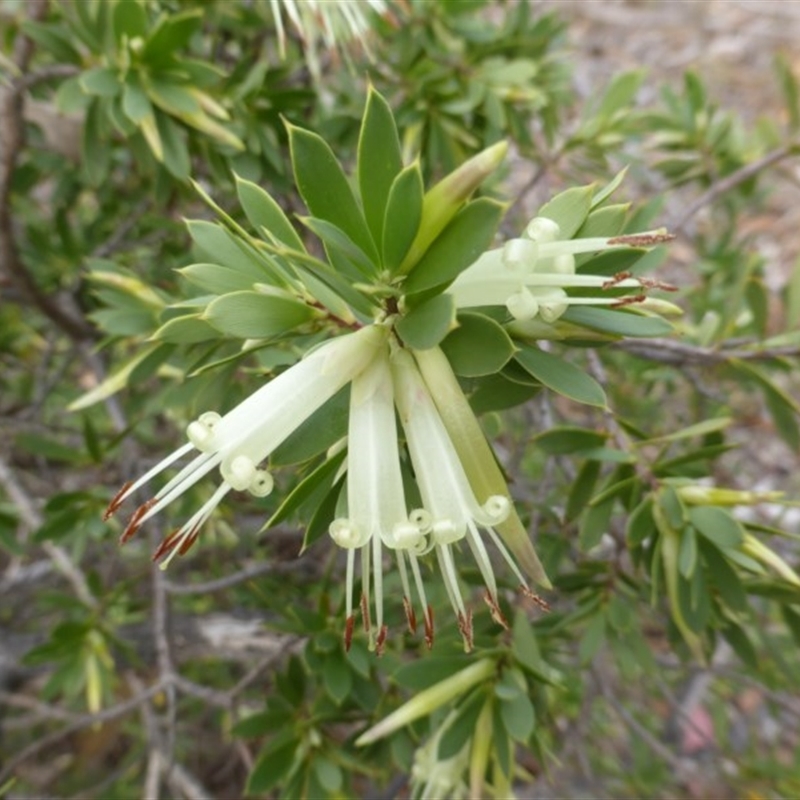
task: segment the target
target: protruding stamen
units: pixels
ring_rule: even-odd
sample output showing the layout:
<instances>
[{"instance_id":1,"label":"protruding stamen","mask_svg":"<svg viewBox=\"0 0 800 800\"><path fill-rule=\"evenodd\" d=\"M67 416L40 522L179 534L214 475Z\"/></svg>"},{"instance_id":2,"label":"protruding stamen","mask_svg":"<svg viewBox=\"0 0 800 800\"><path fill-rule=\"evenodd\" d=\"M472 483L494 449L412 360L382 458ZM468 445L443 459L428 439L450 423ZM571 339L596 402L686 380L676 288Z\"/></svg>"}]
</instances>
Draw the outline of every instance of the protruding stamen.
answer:
<instances>
[{"instance_id":1,"label":"protruding stamen","mask_svg":"<svg viewBox=\"0 0 800 800\"><path fill-rule=\"evenodd\" d=\"M351 647L355 621L355 616L351 614L346 619L344 634L345 651L349 651Z\"/></svg>"},{"instance_id":2,"label":"protruding stamen","mask_svg":"<svg viewBox=\"0 0 800 800\"><path fill-rule=\"evenodd\" d=\"M665 233L653 233L622 235L608 239L608 245L625 245L631 247L641 247L645 248L668 242L675 239L675 235L664 232Z\"/></svg>"},{"instance_id":3,"label":"protruding stamen","mask_svg":"<svg viewBox=\"0 0 800 800\"><path fill-rule=\"evenodd\" d=\"M611 278L603 283L601 288L605 290L613 288L623 281L631 278L633 274L629 271L621 271L612 276Z\"/></svg>"},{"instance_id":4,"label":"protruding stamen","mask_svg":"<svg viewBox=\"0 0 800 800\"><path fill-rule=\"evenodd\" d=\"M178 549L178 554L182 556L188 551L198 538L200 526L196 525L183 539Z\"/></svg>"},{"instance_id":5,"label":"protruding stamen","mask_svg":"<svg viewBox=\"0 0 800 800\"><path fill-rule=\"evenodd\" d=\"M120 538L120 544L127 542L137 531L141 525L143 518L149 510L155 504L155 499L151 499L144 503L135 511L122 534Z\"/></svg>"},{"instance_id":6,"label":"protruding stamen","mask_svg":"<svg viewBox=\"0 0 800 800\"><path fill-rule=\"evenodd\" d=\"M617 308L639 303L645 302L647 298L645 294L640 294L636 295L630 296L620 298L610 305L613 308Z\"/></svg>"},{"instance_id":7,"label":"protruding stamen","mask_svg":"<svg viewBox=\"0 0 800 800\"><path fill-rule=\"evenodd\" d=\"M468 609L465 614L459 612L457 617L459 630L462 636L464 643L464 648L467 653L471 652L473 648L474 640L472 622L472 612Z\"/></svg>"},{"instance_id":8,"label":"protruding stamen","mask_svg":"<svg viewBox=\"0 0 800 800\"><path fill-rule=\"evenodd\" d=\"M158 561L163 556L171 552L176 546L181 536L182 529L176 529L166 536L162 541L152 556L152 561Z\"/></svg>"},{"instance_id":9,"label":"protruding stamen","mask_svg":"<svg viewBox=\"0 0 800 800\"><path fill-rule=\"evenodd\" d=\"M520 584L519 590L523 595L544 611L549 612L551 608L548 602L524 584Z\"/></svg>"},{"instance_id":10,"label":"protruding stamen","mask_svg":"<svg viewBox=\"0 0 800 800\"><path fill-rule=\"evenodd\" d=\"M434 638L434 627L433 610L431 606L427 605L424 617L425 638L426 644L429 650L432 649Z\"/></svg>"},{"instance_id":11,"label":"protruding stamen","mask_svg":"<svg viewBox=\"0 0 800 800\"><path fill-rule=\"evenodd\" d=\"M487 591L484 594L484 599L490 610L492 618L501 626L506 630L510 629L508 623L499 607L496 597L493 597L491 593Z\"/></svg>"},{"instance_id":12,"label":"protruding stamen","mask_svg":"<svg viewBox=\"0 0 800 800\"><path fill-rule=\"evenodd\" d=\"M412 605L408 596L403 596L403 605L409 630L412 634L416 632L417 624L416 616Z\"/></svg>"},{"instance_id":13,"label":"protruding stamen","mask_svg":"<svg viewBox=\"0 0 800 800\"><path fill-rule=\"evenodd\" d=\"M132 485L132 481L126 482L112 499L104 512L102 517L103 521L107 521L115 514L126 498L129 489Z\"/></svg>"},{"instance_id":14,"label":"protruding stamen","mask_svg":"<svg viewBox=\"0 0 800 800\"><path fill-rule=\"evenodd\" d=\"M376 641L375 651L377 656L381 656L383 654L385 643L387 636L388 632L388 628L386 625L382 625L379 631L377 636Z\"/></svg>"},{"instance_id":15,"label":"protruding stamen","mask_svg":"<svg viewBox=\"0 0 800 800\"><path fill-rule=\"evenodd\" d=\"M360 603L364 631L369 635L371 628L371 620L368 599L365 593L362 592Z\"/></svg>"},{"instance_id":16,"label":"protruding stamen","mask_svg":"<svg viewBox=\"0 0 800 800\"><path fill-rule=\"evenodd\" d=\"M638 278L639 282L643 288L650 289L660 289L658 290L673 292L678 291L678 287L674 285L653 278L649 278L641 277L643 278Z\"/></svg>"}]
</instances>

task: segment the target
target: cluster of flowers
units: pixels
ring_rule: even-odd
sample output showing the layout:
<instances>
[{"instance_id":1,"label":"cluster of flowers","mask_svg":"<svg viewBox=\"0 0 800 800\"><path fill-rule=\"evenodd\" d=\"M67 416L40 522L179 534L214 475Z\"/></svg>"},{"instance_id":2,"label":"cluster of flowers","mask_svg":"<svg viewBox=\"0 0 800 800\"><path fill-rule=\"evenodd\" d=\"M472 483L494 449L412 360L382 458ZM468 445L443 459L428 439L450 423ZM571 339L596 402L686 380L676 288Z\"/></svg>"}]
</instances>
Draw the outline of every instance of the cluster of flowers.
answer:
<instances>
[{"instance_id":1,"label":"cluster of flowers","mask_svg":"<svg viewBox=\"0 0 800 800\"><path fill-rule=\"evenodd\" d=\"M415 630L417 622L411 591L412 582L421 607L426 641L430 647L434 635L433 612L427 600L418 559L433 551L467 649L472 645L471 615L460 592L454 555L457 543L465 541L478 566L486 586L485 599L495 620L506 625L499 606L497 585L486 543L491 542L513 571L523 592L537 600L496 529L513 511L508 492L477 498L439 409L436 386L459 386L440 348L416 352L402 346L393 332L394 317L389 317L324 343L288 370L277 376L225 415L208 411L187 426L188 442L135 481L125 485L109 504L106 519L151 479L190 453L196 454L158 493L135 511L121 537L125 543L148 520L217 467L223 481L201 508L162 542L153 557L166 566L176 553L184 554L197 539L200 528L231 489L263 497L273 489L273 477L263 466L273 451L312 414L341 389L351 383L346 468L347 515L330 524L330 537L347 552L345 642L349 648L355 622L353 594L356 550L360 553L362 580L361 612L372 644L380 653L387 633L383 615L383 548L394 551L404 594L403 602L410 629ZM609 299L569 297L563 289L578 286L644 288L638 278L574 275L574 254L642 243L634 237L556 242L558 225L540 217L529 225L525 236L481 257L457 279L450 289L459 306L504 304L515 318L554 320L573 302L607 303ZM396 420L399 416L422 506L409 509L405 493ZM459 405L470 408L457 388Z\"/></svg>"}]
</instances>

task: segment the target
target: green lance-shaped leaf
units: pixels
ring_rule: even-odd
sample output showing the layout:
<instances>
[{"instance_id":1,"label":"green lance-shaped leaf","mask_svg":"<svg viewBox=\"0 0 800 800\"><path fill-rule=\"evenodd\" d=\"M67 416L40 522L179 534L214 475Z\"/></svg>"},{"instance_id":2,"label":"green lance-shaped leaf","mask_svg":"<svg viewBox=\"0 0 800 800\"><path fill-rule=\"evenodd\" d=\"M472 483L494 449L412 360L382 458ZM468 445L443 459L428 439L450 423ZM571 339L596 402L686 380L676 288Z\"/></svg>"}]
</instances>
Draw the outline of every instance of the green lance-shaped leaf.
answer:
<instances>
[{"instance_id":1,"label":"green lance-shaped leaf","mask_svg":"<svg viewBox=\"0 0 800 800\"><path fill-rule=\"evenodd\" d=\"M409 701L362 734L356 741L356 746L366 746L410 724L421 717L429 715L439 708L492 676L496 668L494 661L487 658L478 661L417 694Z\"/></svg>"},{"instance_id":2,"label":"green lance-shaped leaf","mask_svg":"<svg viewBox=\"0 0 800 800\"><path fill-rule=\"evenodd\" d=\"M174 177L181 181L188 181L191 170L191 165L189 153L186 142L186 132L171 118L163 114L158 114L154 116L156 129L162 152L162 160L165 166ZM143 132L148 119L146 118L141 125Z\"/></svg>"},{"instance_id":3,"label":"green lance-shaped leaf","mask_svg":"<svg viewBox=\"0 0 800 800\"><path fill-rule=\"evenodd\" d=\"M366 221L375 242L380 243L383 238L386 210L393 183L402 169L402 159L399 138L392 112L387 101L371 86L362 123L358 147L358 182Z\"/></svg>"},{"instance_id":4,"label":"green lance-shaped leaf","mask_svg":"<svg viewBox=\"0 0 800 800\"><path fill-rule=\"evenodd\" d=\"M394 273L408 252L418 231L422 214L424 192L422 176L419 163L415 162L397 175L391 187L387 201L382 240L382 256L384 268Z\"/></svg>"},{"instance_id":5,"label":"green lance-shaped leaf","mask_svg":"<svg viewBox=\"0 0 800 800\"><path fill-rule=\"evenodd\" d=\"M536 216L545 217L554 221L559 225L559 236L562 240L571 238L585 222L591 208L592 198L595 188L594 184L582 187L573 187L557 195L539 209Z\"/></svg>"},{"instance_id":6,"label":"green lance-shaped leaf","mask_svg":"<svg viewBox=\"0 0 800 800\"><path fill-rule=\"evenodd\" d=\"M105 97L114 97L121 91L122 85L119 77L116 71L109 67L97 67L86 71L80 76L79 81L82 88L87 94Z\"/></svg>"},{"instance_id":7,"label":"green lance-shaped leaf","mask_svg":"<svg viewBox=\"0 0 800 800\"><path fill-rule=\"evenodd\" d=\"M414 307L397 322L395 329L406 346L421 350L426 350L437 346L455 325L455 306L452 296L444 294L439 294Z\"/></svg>"},{"instance_id":8,"label":"green lance-shaped leaf","mask_svg":"<svg viewBox=\"0 0 800 800\"><path fill-rule=\"evenodd\" d=\"M202 319L200 314L189 314L170 319L152 334L151 340L179 344L189 344L207 341L220 338L219 331L214 328L207 322Z\"/></svg>"},{"instance_id":9,"label":"green lance-shaped leaf","mask_svg":"<svg viewBox=\"0 0 800 800\"><path fill-rule=\"evenodd\" d=\"M660 551L664 569L668 600L673 620L675 624L695 657L701 662L705 663L705 656L700 638L691 628L684 616L681 607L679 588L680 571L679 566L679 558L681 543L681 533L672 526L668 518L670 514L663 508L664 497L659 496L652 509L653 517L660 534Z\"/></svg>"},{"instance_id":10,"label":"green lance-shaped leaf","mask_svg":"<svg viewBox=\"0 0 800 800\"><path fill-rule=\"evenodd\" d=\"M203 318L216 329L223 333L240 338L268 338L282 334L318 316L319 312L299 300L275 294L267 294L255 291L240 291L230 293L217 298L208 305Z\"/></svg>"},{"instance_id":11,"label":"green lance-shaped leaf","mask_svg":"<svg viewBox=\"0 0 800 800\"><path fill-rule=\"evenodd\" d=\"M548 388L562 395L578 402L603 408L607 405L603 389L595 380L578 368L562 359L535 347L525 346L515 356L516 361L530 374Z\"/></svg>"},{"instance_id":12,"label":"green lance-shaped leaf","mask_svg":"<svg viewBox=\"0 0 800 800\"><path fill-rule=\"evenodd\" d=\"M297 187L303 199L313 216L331 222L349 236L352 241L374 260L378 260L374 243L362 211L341 166L328 145L319 135L288 124L291 158Z\"/></svg>"},{"instance_id":13,"label":"green lance-shaped leaf","mask_svg":"<svg viewBox=\"0 0 800 800\"><path fill-rule=\"evenodd\" d=\"M153 66L157 65L168 64L172 59L174 51L184 48L201 23L204 13L200 8L174 14L163 13L159 18L154 29L146 41L141 53L141 61Z\"/></svg>"},{"instance_id":14,"label":"green lance-shaped leaf","mask_svg":"<svg viewBox=\"0 0 800 800\"><path fill-rule=\"evenodd\" d=\"M123 2L117 4L113 7L112 18L115 37L119 43L124 36L130 39L137 37L145 37L148 32L149 23L146 10L140 2Z\"/></svg>"},{"instance_id":15,"label":"green lance-shaped leaf","mask_svg":"<svg viewBox=\"0 0 800 800\"><path fill-rule=\"evenodd\" d=\"M135 74L130 74L127 79L123 90L122 103L122 110L129 120L138 126L148 117L153 115L153 107L146 93L135 76Z\"/></svg>"},{"instance_id":16,"label":"green lance-shaped leaf","mask_svg":"<svg viewBox=\"0 0 800 800\"><path fill-rule=\"evenodd\" d=\"M443 352L437 348L415 352L415 358L462 464L471 486L479 502L485 502L491 495L501 495L510 498L510 493L504 477L491 448ZM528 533L513 505L512 511L505 521L495 526L497 532L513 554L521 568L537 583L546 588L550 588L551 584L532 544Z\"/></svg>"},{"instance_id":17,"label":"green lance-shaped leaf","mask_svg":"<svg viewBox=\"0 0 800 800\"><path fill-rule=\"evenodd\" d=\"M299 235L279 205L265 190L253 183L235 175L238 197L246 216L253 227L261 233L266 233L276 244L280 243L292 249L304 252L305 248Z\"/></svg>"},{"instance_id":18,"label":"green lance-shaped leaf","mask_svg":"<svg viewBox=\"0 0 800 800\"><path fill-rule=\"evenodd\" d=\"M448 225L462 206L480 184L497 168L504 158L508 147L506 142L499 142L474 156L440 181L426 193L423 202L422 217L420 226L411 248L404 259L399 270L399 274L407 274L414 268L431 245Z\"/></svg>"},{"instance_id":19,"label":"green lance-shaped leaf","mask_svg":"<svg viewBox=\"0 0 800 800\"><path fill-rule=\"evenodd\" d=\"M126 386L131 375L138 366L159 349L159 345L155 343L152 347L144 349L133 358L127 362L118 370L92 389L79 397L67 406L67 411L78 411L86 408L109 397L122 389Z\"/></svg>"},{"instance_id":20,"label":"green lance-shaped leaf","mask_svg":"<svg viewBox=\"0 0 800 800\"><path fill-rule=\"evenodd\" d=\"M458 327L448 335L442 343L442 347L455 373L465 377L477 377L494 374L500 371L514 354L516 347L502 326L494 320L482 314L467 312L458 313Z\"/></svg>"},{"instance_id":21,"label":"green lance-shaped leaf","mask_svg":"<svg viewBox=\"0 0 800 800\"><path fill-rule=\"evenodd\" d=\"M404 289L408 296L433 289L443 289L476 260L490 245L507 206L487 198L480 198L469 203L460 210L426 251L406 279Z\"/></svg>"}]
</instances>

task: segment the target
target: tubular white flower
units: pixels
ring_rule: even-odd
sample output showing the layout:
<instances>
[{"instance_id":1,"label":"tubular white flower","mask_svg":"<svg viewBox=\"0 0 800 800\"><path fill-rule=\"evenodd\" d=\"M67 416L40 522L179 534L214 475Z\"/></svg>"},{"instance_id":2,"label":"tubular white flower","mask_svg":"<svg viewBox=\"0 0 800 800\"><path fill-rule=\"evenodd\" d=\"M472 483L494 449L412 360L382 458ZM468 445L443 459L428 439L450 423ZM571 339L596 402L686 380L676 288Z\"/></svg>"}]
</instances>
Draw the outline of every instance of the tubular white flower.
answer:
<instances>
[{"instance_id":1,"label":"tubular white flower","mask_svg":"<svg viewBox=\"0 0 800 800\"><path fill-rule=\"evenodd\" d=\"M136 481L125 485L112 501L105 514L106 519L113 515L122 503L143 485L193 450L200 451L198 455L175 475L154 497L135 511L122 536L122 542L131 537L142 524L191 487L216 467L220 468L223 483L210 499L183 527L168 537L157 551L154 559L177 549L183 553L196 538L199 529L229 490L248 491L259 498L270 493L273 485L271 474L258 465L315 411L362 371L374 357L377 349L385 345L387 330L381 326L369 326L358 331L326 342L305 358L262 387L224 416L212 412L204 413L187 427L188 443L179 448Z\"/></svg>"},{"instance_id":2,"label":"tubular white flower","mask_svg":"<svg viewBox=\"0 0 800 800\"><path fill-rule=\"evenodd\" d=\"M383 619L382 546L408 552L416 578L418 571L415 554L426 547L426 538L422 529L424 521L417 514L413 520L408 515L400 465L392 382L386 346L352 382L348 434L347 484L348 517L335 520L328 531L338 545L349 550L346 580L346 614L349 621L353 613L353 550L362 548L363 601L368 613L370 602L370 583L375 593L377 643L374 638L367 612L364 617L372 645L380 649L386 634ZM404 583L404 604L408 613L410 601L407 577ZM401 574L405 574L404 556L398 551ZM415 626L413 616L409 616L409 627Z\"/></svg>"},{"instance_id":3,"label":"tubular white flower","mask_svg":"<svg viewBox=\"0 0 800 800\"><path fill-rule=\"evenodd\" d=\"M570 240L557 240L558 226L554 221L541 217L531 220L525 231L525 238L511 239L502 247L487 252L457 277L448 290L459 308L498 305L505 305L516 320L532 319L538 315L546 322L553 322L565 312L569 305L619 305L625 298L569 297L564 289L573 288L625 288L642 290L651 287L654 283L622 275L613 277L575 273L575 255L636 246L651 246L669 238L661 231L652 231L634 235L605 238L596 237Z\"/></svg>"},{"instance_id":4,"label":"tubular white flower","mask_svg":"<svg viewBox=\"0 0 800 800\"><path fill-rule=\"evenodd\" d=\"M430 515L430 534L449 599L457 617L466 648L470 650L472 641L471 620L460 593L453 556L453 544L465 538L478 565L487 588L487 601L496 620L505 624L498 604L497 587L492 565L477 526L490 530L496 543L492 526L505 520L512 509L508 497L493 494L482 506L475 497L456 451L421 375L410 353L399 348L392 354L392 371L395 387L395 396L417 482L425 509ZM508 554L502 549L504 557L509 560Z\"/></svg>"}]
</instances>

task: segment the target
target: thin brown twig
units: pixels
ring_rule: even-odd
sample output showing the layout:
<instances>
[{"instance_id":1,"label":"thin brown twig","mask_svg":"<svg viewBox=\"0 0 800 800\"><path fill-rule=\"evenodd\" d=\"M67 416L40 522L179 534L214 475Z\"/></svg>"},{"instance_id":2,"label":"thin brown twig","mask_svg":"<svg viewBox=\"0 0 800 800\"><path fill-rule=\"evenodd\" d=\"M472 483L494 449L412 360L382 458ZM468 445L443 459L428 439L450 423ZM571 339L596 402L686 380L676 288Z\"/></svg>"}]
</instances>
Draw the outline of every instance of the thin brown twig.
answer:
<instances>
[{"instance_id":1,"label":"thin brown twig","mask_svg":"<svg viewBox=\"0 0 800 800\"><path fill-rule=\"evenodd\" d=\"M27 539L30 534L42 525L43 520L41 515L33 501L16 478L12 470L0 455L0 484L19 513L23 529L23 538ZM42 548L71 585L79 599L89 607L94 609L97 605L97 600L92 593L84 574L64 549L54 543L46 541L42 543Z\"/></svg>"},{"instance_id":2,"label":"thin brown twig","mask_svg":"<svg viewBox=\"0 0 800 800\"><path fill-rule=\"evenodd\" d=\"M182 595L205 594L223 590L256 577L267 574L277 574L292 573L296 571L297 567L293 562L281 562L275 563L263 562L245 568L237 572L221 578L200 583L188 584L180 584L165 580L164 587L167 593L173 595Z\"/></svg>"},{"instance_id":3,"label":"thin brown twig","mask_svg":"<svg viewBox=\"0 0 800 800\"><path fill-rule=\"evenodd\" d=\"M649 339L632 339L616 342L614 346L632 355L661 363L677 366L721 364L733 359L745 361L765 361L778 358L791 358L800 356L800 345L790 345L770 347L757 346L728 348L724 345L718 348L704 347L664 338L651 338Z\"/></svg>"},{"instance_id":4,"label":"thin brown twig","mask_svg":"<svg viewBox=\"0 0 800 800\"><path fill-rule=\"evenodd\" d=\"M40 737L8 760L0 769L0 785L2 785L12 776L19 765L65 738L79 731L97 724L111 721L127 714L136 709L143 703L147 702L165 688L165 684L159 681L146 689L139 695L97 713L80 715L68 725L48 735Z\"/></svg>"},{"instance_id":5,"label":"thin brown twig","mask_svg":"<svg viewBox=\"0 0 800 800\"><path fill-rule=\"evenodd\" d=\"M800 151L800 143L792 142L777 148L761 158L744 166L716 182L690 205L670 228L674 232L682 231L692 217L704 207L715 201L719 197L753 177L763 170Z\"/></svg>"},{"instance_id":6,"label":"thin brown twig","mask_svg":"<svg viewBox=\"0 0 800 800\"><path fill-rule=\"evenodd\" d=\"M29 89L39 84L55 79L72 77L80 73L80 69L77 66L68 64L57 64L44 67L20 76L14 83L14 87L18 93Z\"/></svg>"},{"instance_id":7,"label":"thin brown twig","mask_svg":"<svg viewBox=\"0 0 800 800\"><path fill-rule=\"evenodd\" d=\"M620 718L652 751L656 755L668 765L679 779L686 778L687 765L659 740L622 705L610 690L602 676L594 666L591 670L594 681L605 701L616 713Z\"/></svg>"},{"instance_id":8,"label":"thin brown twig","mask_svg":"<svg viewBox=\"0 0 800 800\"><path fill-rule=\"evenodd\" d=\"M22 89L25 81L23 77L9 85L0 85L0 117L3 121L0 127L0 262L8 273L8 277L34 305L71 337L79 341L94 336L94 329L85 319L65 310L56 299L41 289L23 261L15 237L12 210L12 184L19 154L25 146L25 125L23 115L24 95ZM34 50L33 40L23 34L16 37L12 60L20 75L24 76ZM43 19L47 11L49 0L31 0L27 6L29 18L33 20Z\"/></svg>"}]
</instances>

